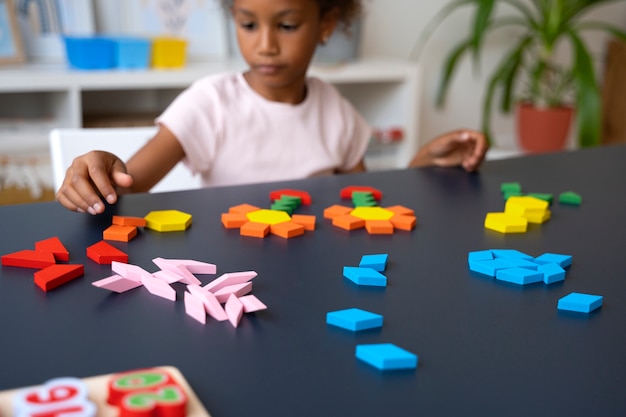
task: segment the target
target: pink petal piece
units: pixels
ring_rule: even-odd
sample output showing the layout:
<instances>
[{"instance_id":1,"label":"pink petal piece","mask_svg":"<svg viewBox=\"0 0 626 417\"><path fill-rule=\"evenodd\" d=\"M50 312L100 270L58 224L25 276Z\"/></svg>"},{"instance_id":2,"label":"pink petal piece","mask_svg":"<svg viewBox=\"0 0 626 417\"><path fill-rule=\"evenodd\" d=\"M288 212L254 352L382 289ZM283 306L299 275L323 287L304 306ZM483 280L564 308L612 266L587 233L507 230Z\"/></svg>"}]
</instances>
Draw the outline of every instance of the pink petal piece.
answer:
<instances>
[{"instance_id":1,"label":"pink petal piece","mask_svg":"<svg viewBox=\"0 0 626 417\"><path fill-rule=\"evenodd\" d=\"M160 270L152 274L154 277L162 280L170 284L183 280L183 276L170 271L162 270Z\"/></svg>"},{"instance_id":2,"label":"pink petal piece","mask_svg":"<svg viewBox=\"0 0 626 417\"><path fill-rule=\"evenodd\" d=\"M116 261L112 261L111 266L112 270L121 276L132 280L140 282L143 275L150 275L150 273L138 266Z\"/></svg>"},{"instance_id":3,"label":"pink petal piece","mask_svg":"<svg viewBox=\"0 0 626 417\"><path fill-rule=\"evenodd\" d=\"M179 266L177 263L177 260L173 260L161 258L154 258L153 261L158 267L164 270L180 275L182 278L180 282L191 285L199 285L201 284L200 280L196 277L187 269L183 266Z\"/></svg>"},{"instance_id":4,"label":"pink petal piece","mask_svg":"<svg viewBox=\"0 0 626 417\"><path fill-rule=\"evenodd\" d=\"M155 278L150 275L145 275L141 277L141 281L148 291L152 294L172 301L176 301L176 293L174 289L166 282L157 278Z\"/></svg>"},{"instance_id":5,"label":"pink petal piece","mask_svg":"<svg viewBox=\"0 0 626 417\"><path fill-rule=\"evenodd\" d=\"M195 296L201 299L204 305L205 310L210 316L219 321L224 321L228 319L227 315L223 308L215 296L210 292L197 285L188 285L187 288L190 293Z\"/></svg>"},{"instance_id":6,"label":"pink petal piece","mask_svg":"<svg viewBox=\"0 0 626 417\"><path fill-rule=\"evenodd\" d=\"M204 286L204 288L212 292L214 292L224 287L231 285L239 284L247 282L257 276L257 273L253 271L245 271L243 272L228 273L222 275L211 282Z\"/></svg>"},{"instance_id":7,"label":"pink petal piece","mask_svg":"<svg viewBox=\"0 0 626 417\"><path fill-rule=\"evenodd\" d=\"M206 324L206 313L204 305L202 300L188 292L184 292L184 298L185 308L186 314L203 324Z\"/></svg>"},{"instance_id":8,"label":"pink petal piece","mask_svg":"<svg viewBox=\"0 0 626 417\"><path fill-rule=\"evenodd\" d=\"M115 275L110 277L99 280L92 283L94 286L112 291L118 293L122 293L127 291L138 287L142 285L142 283L137 281L126 278L118 275Z\"/></svg>"},{"instance_id":9,"label":"pink petal piece","mask_svg":"<svg viewBox=\"0 0 626 417\"><path fill-rule=\"evenodd\" d=\"M233 294L238 297L244 296L249 293L252 289L252 282L243 282L245 283L230 285L222 288L218 290L213 293L217 299L221 303L225 303L228 299L231 294Z\"/></svg>"},{"instance_id":10,"label":"pink petal piece","mask_svg":"<svg viewBox=\"0 0 626 417\"><path fill-rule=\"evenodd\" d=\"M247 296L240 297L239 300L242 304L244 309L244 313L250 313L262 310L267 309L267 306L259 300L256 296L252 295L245 295Z\"/></svg>"},{"instance_id":11,"label":"pink petal piece","mask_svg":"<svg viewBox=\"0 0 626 417\"><path fill-rule=\"evenodd\" d=\"M238 325L243 314L243 305L235 295L231 294L227 301L225 306L225 310L229 320L234 327L238 327Z\"/></svg>"}]
</instances>

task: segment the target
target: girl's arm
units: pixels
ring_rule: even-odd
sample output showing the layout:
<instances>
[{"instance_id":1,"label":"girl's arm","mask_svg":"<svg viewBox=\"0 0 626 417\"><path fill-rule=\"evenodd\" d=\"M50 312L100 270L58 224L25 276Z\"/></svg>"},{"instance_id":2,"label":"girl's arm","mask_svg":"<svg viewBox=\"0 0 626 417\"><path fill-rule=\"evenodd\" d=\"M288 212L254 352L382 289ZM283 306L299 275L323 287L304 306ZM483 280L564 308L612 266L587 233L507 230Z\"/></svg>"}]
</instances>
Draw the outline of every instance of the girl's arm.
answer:
<instances>
[{"instance_id":1,"label":"girl's arm","mask_svg":"<svg viewBox=\"0 0 626 417\"><path fill-rule=\"evenodd\" d=\"M64 181L56 195L57 201L70 210L95 214L103 213L105 207L103 199L110 204L114 204L117 200L119 194L134 192L143 192L147 191L169 172L184 155L184 151L175 137L166 127L161 127L156 135L147 143L125 164L117 157L109 152L99 151L93 151L76 158L68 169Z\"/></svg>"}]
</instances>

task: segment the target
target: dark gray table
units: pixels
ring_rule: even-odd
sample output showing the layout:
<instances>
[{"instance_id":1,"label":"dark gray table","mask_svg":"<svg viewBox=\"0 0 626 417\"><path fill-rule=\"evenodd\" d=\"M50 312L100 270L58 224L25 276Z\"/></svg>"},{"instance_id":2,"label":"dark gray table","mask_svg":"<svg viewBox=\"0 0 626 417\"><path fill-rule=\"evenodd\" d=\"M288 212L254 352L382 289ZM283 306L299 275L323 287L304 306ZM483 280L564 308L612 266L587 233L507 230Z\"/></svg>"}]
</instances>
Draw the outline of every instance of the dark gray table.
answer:
<instances>
[{"instance_id":1,"label":"dark gray table","mask_svg":"<svg viewBox=\"0 0 626 417\"><path fill-rule=\"evenodd\" d=\"M39 240L57 235L70 250L72 262L85 263L86 276L46 294L33 285L32 270L2 266L0 274L1 390L35 384L60 375L84 377L150 366L171 365L180 369L213 417L246 416L461 416L626 416L626 263L623 251L626 246L626 146L615 146L485 163L479 175L469 175L459 169L434 168L319 178L302 181L162 194L127 196L106 214L96 218L66 211L54 203L0 207L0 254L31 248ZM113 243L130 254L130 261L154 272L153 257L187 258L217 263L219 273L256 269L253 291L270 309L244 317L238 329L225 322L209 321L205 327L184 314L183 286L176 286L180 298L174 303L151 296L142 288L119 296L91 286L91 282L110 275L110 267L98 265L86 258L85 248L100 239L113 214L140 216L159 209L176 209L193 214L193 224L186 232L162 233L146 230L128 244ZM242 202L269 207L269 191L290 187L310 192L314 204L299 211L318 215L318 229L294 240L240 238L237 230L223 229L219 214ZM341 202L338 191L346 185L368 185L384 191L382 206L400 204L415 209L420 219L417 229L388 236L369 236L364 230L348 232L334 228L321 216L324 208ZM550 251L574 256L565 283L548 286L540 284L523 288L471 275L467 266L467 252L491 248L513 248L535 255ZM500 183L519 181L525 191L554 193L572 190L584 196L581 207L554 205L552 220L521 235L504 235L482 228L487 211L503 211ZM355 359L356 344L391 342L420 355L416 371L383 373ZM381 289L358 288L342 277L342 266L356 265L363 254L389 253L388 288ZM354 334L325 325L327 311L356 307L384 314L385 326L380 330ZM604 295L604 307L588 316L565 314L556 310L557 299L573 291Z\"/></svg>"}]
</instances>

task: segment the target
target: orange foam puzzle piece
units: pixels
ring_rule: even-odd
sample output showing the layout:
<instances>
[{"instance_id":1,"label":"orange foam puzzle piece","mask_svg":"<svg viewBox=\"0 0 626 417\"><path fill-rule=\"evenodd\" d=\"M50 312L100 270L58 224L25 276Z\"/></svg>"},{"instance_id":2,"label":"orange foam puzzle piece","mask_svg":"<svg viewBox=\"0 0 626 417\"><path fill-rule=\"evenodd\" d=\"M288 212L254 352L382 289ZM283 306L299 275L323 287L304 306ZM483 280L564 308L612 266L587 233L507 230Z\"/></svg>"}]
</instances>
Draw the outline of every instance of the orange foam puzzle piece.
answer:
<instances>
[{"instance_id":1,"label":"orange foam puzzle piece","mask_svg":"<svg viewBox=\"0 0 626 417\"><path fill-rule=\"evenodd\" d=\"M40 252L47 252L52 253L56 261L69 261L69 253L58 237L55 236L35 243L35 251Z\"/></svg>"},{"instance_id":2,"label":"orange foam puzzle piece","mask_svg":"<svg viewBox=\"0 0 626 417\"><path fill-rule=\"evenodd\" d=\"M114 215L112 218L112 224L114 225L127 226L144 227L146 226L146 222L145 218L139 217L126 216L122 216Z\"/></svg>"},{"instance_id":3,"label":"orange foam puzzle piece","mask_svg":"<svg viewBox=\"0 0 626 417\"><path fill-rule=\"evenodd\" d=\"M240 229L240 235L245 236L263 238L269 233L270 229L270 225L261 223L251 222L249 221L243 225Z\"/></svg>"},{"instance_id":4,"label":"orange foam puzzle piece","mask_svg":"<svg viewBox=\"0 0 626 417\"><path fill-rule=\"evenodd\" d=\"M411 230L416 226L417 220L416 216L410 215L404 215L396 214L389 220L394 228L407 231Z\"/></svg>"},{"instance_id":5,"label":"orange foam puzzle piece","mask_svg":"<svg viewBox=\"0 0 626 417\"><path fill-rule=\"evenodd\" d=\"M245 214L254 211L260 210L260 208L249 204L239 204L241 205L234 206L229 208L229 213L240 213Z\"/></svg>"},{"instance_id":6,"label":"orange foam puzzle piece","mask_svg":"<svg viewBox=\"0 0 626 417\"><path fill-rule=\"evenodd\" d=\"M343 199L352 199L352 193L355 191L371 192L376 201L380 201L382 198L382 192L372 187L366 186L350 186L343 188L340 192L340 197Z\"/></svg>"},{"instance_id":7,"label":"orange foam puzzle piece","mask_svg":"<svg viewBox=\"0 0 626 417\"><path fill-rule=\"evenodd\" d=\"M366 230L371 234L393 234L394 230L393 224L388 220L366 220L365 225Z\"/></svg>"},{"instance_id":8,"label":"orange foam puzzle piece","mask_svg":"<svg viewBox=\"0 0 626 417\"><path fill-rule=\"evenodd\" d=\"M326 219L333 219L336 217L342 216L350 213L353 209L352 207L349 207L341 205L334 205L325 209L323 213L323 217Z\"/></svg>"},{"instance_id":9,"label":"orange foam puzzle piece","mask_svg":"<svg viewBox=\"0 0 626 417\"><path fill-rule=\"evenodd\" d=\"M84 266L81 264L55 264L40 270L34 273L34 281L37 286L46 292L62 285L74 279L84 275Z\"/></svg>"},{"instance_id":10,"label":"orange foam puzzle piece","mask_svg":"<svg viewBox=\"0 0 626 417\"><path fill-rule=\"evenodd\" d=\"M270 232L275 235L285 238L290 238L298 236L304 234L305 229L302 225L292 222L285 222L281 223L274 224L270 226Z\"/></svg>"},{"instance_id":11,"label":"orange foam puzzle piece","mask_svg":"<svg viewBox=\"0 0 626 417\"><path fill-rule=\"evenodd\" d=\"M291 189L280 189L282 190L277 190L270 192L270 198L272 201L280 199L282 195L284 195L296 197L300 197L303 205L311 205L312 199L309 193L304 191L297 190Z\"/></svg>"},{"instance_id":12,"label":"orange foam puzzle piece","mask_svg":"<svg viewBox=\"0 0 626 417\"><path fill-rule=\"evenodd\" d=\"M1 256L1 261L2 265L26 268L42 269L55 264L56 262L54 255L50 252L38 252L34 250L24 250Z\"/></svg>"},{"instance_id":13,"label":"orange foam puzzle piece","mask_svg":"<svg viewBox=\"0 0 626 417\"><path fill-rule=\"evenodd\" d=\"M383 207L387 210L399 215L407 215L411 216L415 215L415 214L414 210L401 205L396 205L388 207Z\"/></svg>"},{"instance_id":14,"label":"orange foam puzzle piece","mask_svg":"<svg viewBox=\"0 0 626 417\"><path fill-rule=\"evenodd\" d=\"M113 224L103 231L103 240L110 240L117 241L128 242L132 239L137 235L137 226L126 226Z\"/></svg>"},{"instance_id":15,"label":"orange foam puzzle piece","mask_svg":"<svg viewBox=\"0 0 626 417\"><path fill-rule=\"evenodd\" d=\"M103 240L90 246L86 249L87 257L99 264L110 264L114 261L124 263L128 263L128 255L122 251L116 248L110 244Z\"/></svg>"},{"instance_id":16,"label":"orange foam puzzle piece","mask_svg":"<svg viewBox=\"0 0 626 417\"><path fill-rule=\"evenodd\" d=\"M332 224L337 227L347 230L353 230L365 227L365 220L348 214L332 218Z\"/></svg>"},{"instance_id":17,"label":"orange foam puzzle piece","mask_svg":"<svg viewBox=\"0 0 626 417\"><path fill-rule=\"evenodd\" d=\"M315 231L316 216L314 215L294 214L290 217L292 222L303 226L306 231Z\"/></svg>"},{"instance_id":18,"label":"orange foam puzzle piece","mask_svg":"<svg viewBox=\"0 0 626 417\"><path fill-rule=\"evenodd\" d=\"M221 220L224 227L228 229L233 228L239 228L249 221L245 213L223 213L221 216Z\"/></svg>"}]
</instances>

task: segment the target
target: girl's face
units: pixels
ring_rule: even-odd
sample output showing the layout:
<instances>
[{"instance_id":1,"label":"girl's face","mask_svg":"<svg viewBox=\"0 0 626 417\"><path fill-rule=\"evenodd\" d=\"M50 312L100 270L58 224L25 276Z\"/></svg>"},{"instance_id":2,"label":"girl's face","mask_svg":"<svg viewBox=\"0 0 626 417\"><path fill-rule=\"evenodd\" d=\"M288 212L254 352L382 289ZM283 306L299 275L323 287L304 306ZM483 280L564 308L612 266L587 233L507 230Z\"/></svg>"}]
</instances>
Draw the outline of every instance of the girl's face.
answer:
<instances>
[{"instance_id":1,"label":"girl's face","mask_svg":"<svg viewBox=\"0 0 626 417\"><path fill-rule=\"evenodd\" d=\"M251 87L261 95L271 100L297 103L305 97L305 78L307 70L318 43L326 40L331 34L337 21L332 12L321 17L318 3L314 0L234 0L232 10L240 51L250 68L246 74L246 78Z\"/></svg>"}]
</instances>

